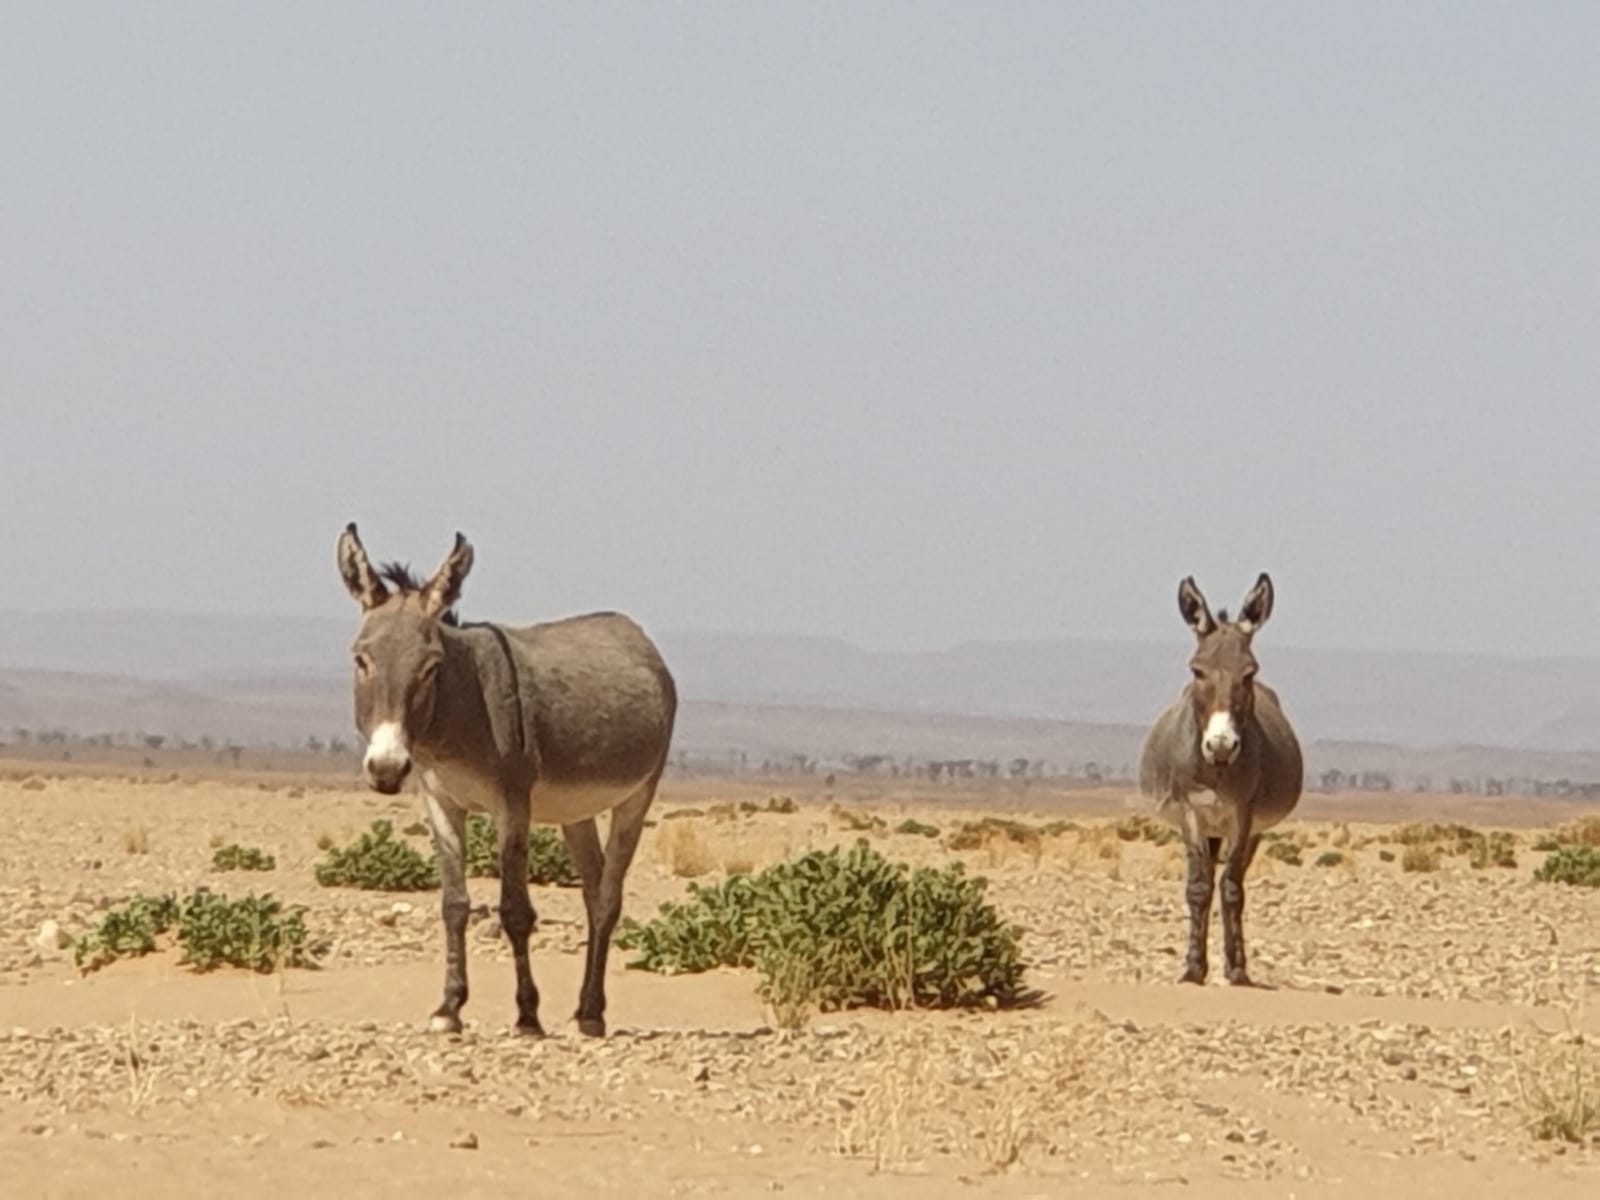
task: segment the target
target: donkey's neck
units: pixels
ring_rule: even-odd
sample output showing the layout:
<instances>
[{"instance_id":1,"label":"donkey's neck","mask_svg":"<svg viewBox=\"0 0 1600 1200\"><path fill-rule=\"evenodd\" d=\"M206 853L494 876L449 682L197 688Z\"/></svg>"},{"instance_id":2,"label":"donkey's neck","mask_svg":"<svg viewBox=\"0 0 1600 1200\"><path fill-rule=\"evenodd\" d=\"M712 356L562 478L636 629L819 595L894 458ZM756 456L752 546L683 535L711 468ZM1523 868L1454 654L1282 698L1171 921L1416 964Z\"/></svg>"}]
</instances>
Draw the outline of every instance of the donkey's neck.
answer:
<instances>
[{"instance_id":1,"label":"donkey's neck","mask_svg":"<svg viewBox=\"0 0 1600 1200\"><path fill-rule=\"evenodd\" d=\"M423 738L423 752L430 758L491 769L522 760L527 755L528 724L517 665L503 633L491 625L478 624L460 627L440 626L443 657L438 673L433 717Z\"/></svg>"}]
</instances>

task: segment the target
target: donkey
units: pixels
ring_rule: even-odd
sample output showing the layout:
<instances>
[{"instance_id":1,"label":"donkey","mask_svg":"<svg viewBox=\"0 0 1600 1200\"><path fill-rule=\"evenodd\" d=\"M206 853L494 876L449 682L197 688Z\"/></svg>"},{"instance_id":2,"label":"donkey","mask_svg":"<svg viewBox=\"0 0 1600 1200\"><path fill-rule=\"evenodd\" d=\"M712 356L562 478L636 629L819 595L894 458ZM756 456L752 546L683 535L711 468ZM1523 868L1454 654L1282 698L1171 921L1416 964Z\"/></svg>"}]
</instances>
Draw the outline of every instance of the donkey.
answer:
<instances>
[{"instance_id":1,"label":"donkey","mask_svg":"<svg viewBox=\"0 0 1600 1200\"><path fill-rule=\"evenodd\" d=\"M501 923L514 955L518 1033L543 1035L527 948L536 916L529 896L527 862L530 821L559 824L580 876L588 923L587 957L576 1017L581 1034L603 1037L607 954L620 913L624 882L668 756L677 705L675 681L653 643L629 617L607 611L524 627L459 622L454 612L474 551L461 534L438 570L423 582L395 563L373 569L352 522L337 540L338 570L363 614L353 647L355 722L367 742L363 769L369 787L393 795L416 766L439 864L446 960L443 1000L429 1021L434 1032L458 1033L468 993L465 938L470 906L465 877L465 830L468 811L491 815L497 832ZM604 851L594 818L611 812Z\"/></svg>"},{"instance_id":2,"label":"donkey","mask_svg":"<svg viewBox=\"0 0 1600 1200\"><path fill-rule=\"evenodd\" d=\"M1192 678L1178 699L1158 716L1143 742L1140 765L1141 792L1158 804L1159 814L1182 832L1187 852L1188 950L1182 982L1203 983L1208 973L1207 945L1216 863L1222 862L1221 898L1226 976L1230 984L1250 986L1243 934L1244 879L1265 830L1283 820L1298 804L1303 782L1302 749L1274 691L1256 679L1258 665L1251 649L1252 637L1271 615L1274 595L1270 578L1263 572L1247 596L1235 622L1222 610L1214 618L1192 576L1181 580L1178 596L1180 613L1199 639L1189 663Z\"/></svg>"}]
</instances>

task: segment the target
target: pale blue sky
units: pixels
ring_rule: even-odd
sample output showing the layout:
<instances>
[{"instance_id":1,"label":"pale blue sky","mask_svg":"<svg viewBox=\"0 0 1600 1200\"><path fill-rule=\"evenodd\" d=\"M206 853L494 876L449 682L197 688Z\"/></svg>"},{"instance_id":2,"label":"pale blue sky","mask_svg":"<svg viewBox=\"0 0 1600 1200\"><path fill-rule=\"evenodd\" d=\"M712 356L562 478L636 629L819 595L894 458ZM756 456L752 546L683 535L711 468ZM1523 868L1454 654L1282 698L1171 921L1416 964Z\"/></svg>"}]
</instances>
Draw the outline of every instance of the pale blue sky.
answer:
<instances>
[{"instance_id":1,"label":"pale blue sky","mask_svg":"<svg viewBox=\"0 0 1600 1200\"><path fill-rule=\"evenodd\" d=\"M1300 644L1599 654L1600 439L1600 6L1573 4L852 4L8 5L0 58L0 562L0 608L131 607L338 614L349 606L333 567L337 530L355 517L373 554L432 567L460 527L479 549L465 607L471 615L528 621L588 607L623 607L652 627L831 633L883 648L1064 635L1175 636L1177 578L1194 571L1215 605L1236 603L1261 568L1279 584L1274 637Z\"/></svg>"}]
</instances>

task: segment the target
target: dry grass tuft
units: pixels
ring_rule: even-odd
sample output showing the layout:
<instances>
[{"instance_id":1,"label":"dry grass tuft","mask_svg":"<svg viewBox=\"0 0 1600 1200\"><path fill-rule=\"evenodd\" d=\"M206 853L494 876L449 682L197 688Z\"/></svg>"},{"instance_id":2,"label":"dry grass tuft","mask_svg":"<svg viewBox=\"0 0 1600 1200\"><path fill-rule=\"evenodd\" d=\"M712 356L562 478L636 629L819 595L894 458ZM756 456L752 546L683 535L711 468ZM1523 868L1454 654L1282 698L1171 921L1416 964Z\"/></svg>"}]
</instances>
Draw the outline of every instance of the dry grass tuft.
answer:
<instances>
[{"instance_id":1,"label":"dry grass tuft","mask_svg":"<svg viewBox=\"0 0 1600 1200\"><path fill-rule=\"evenodd\" d=\"M1406 844L1400 863L1402 870L1409 873L1421 873L1437 871L1440 865L1440 853L1437 845L1418 843Z\"/></svg>"},{"instance_id":2,"label":"dry grass tuft","mask_svg":"<svg viewBox=\"0 0 1600 1200\"><path fill-rule=\"evenodd\" d=\"M1564 824L1556 832L1556 837L1562 844L1573 845L1584 845L1600 848L1600 815L1589 815Z\"/></svg>"},{"instance_id":3,"label":"dry grass tuft","mask_svg":"<svg viewBox=\"0 0 1600 1200\"><path fill-rule=\"evenodd\" d=\"M122 845L126 853L133 855L147 855L150 850L150 839L148 830L142 825L124 829L122 836Z\"/></svg>"},{"instance_id":4,"label":"dry grass tuft","mask_svg":"<svg viewBox=\"0 0 1600 1200\"><path fill-rule=\"evenodd\" d=\"M716 856L701 831L699 821L685 820L662 827L662 835L657 844L661 861L670 874L679 878L697 878L709 874L717 865Z\"/></svg>"}]
</instances>

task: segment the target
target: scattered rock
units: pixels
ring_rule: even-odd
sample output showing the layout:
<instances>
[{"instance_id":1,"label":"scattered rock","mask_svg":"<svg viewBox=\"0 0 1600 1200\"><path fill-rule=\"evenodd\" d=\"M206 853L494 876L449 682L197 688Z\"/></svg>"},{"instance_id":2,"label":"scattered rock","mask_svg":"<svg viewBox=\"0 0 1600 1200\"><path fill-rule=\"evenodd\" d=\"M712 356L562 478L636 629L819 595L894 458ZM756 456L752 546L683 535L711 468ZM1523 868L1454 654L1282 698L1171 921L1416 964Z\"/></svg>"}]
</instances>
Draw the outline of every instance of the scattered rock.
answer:
<instances>
[{"instance_id":1,"label":"scattered rock","mask_svg":"<svg viewBox=\"0 0 1600 1200\"><path fill-rule=\"evenodd\" d=\"M469 1131L459 1134L449 1142L450 1149L475 1150L479 1149L479 1141L475 1133Z\"/></svg>"}]
</instances>

